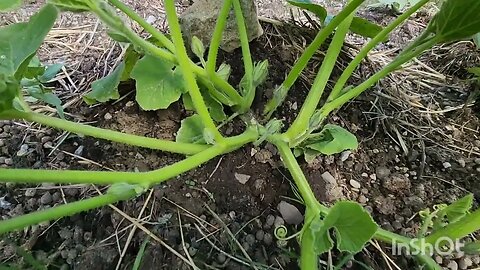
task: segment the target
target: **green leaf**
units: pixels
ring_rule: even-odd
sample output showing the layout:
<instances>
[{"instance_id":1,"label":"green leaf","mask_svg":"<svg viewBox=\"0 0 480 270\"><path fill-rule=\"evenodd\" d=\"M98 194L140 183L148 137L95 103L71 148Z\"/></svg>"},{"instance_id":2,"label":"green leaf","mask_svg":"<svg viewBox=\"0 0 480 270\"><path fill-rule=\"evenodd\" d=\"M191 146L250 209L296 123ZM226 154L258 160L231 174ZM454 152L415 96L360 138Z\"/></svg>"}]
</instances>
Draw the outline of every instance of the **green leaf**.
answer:
<instances>
[{"instance_id":1,"label":"green leaf","mask_svg":"<svg viewBox=\"0 0 480 270\"><path fill-rule=\"evenodd\" d=\"M219 122L226 120L227 118L226 114L225 114L223 105L212 97L211 96L208 91L202 91L202 95L205 103L211 116L214 121ZM191 97L187 92L182 95L182 99L185 109L188 110L194 111L195 110Z\"/></svg>"},{"instance_id":2,"label":"green leaf","mask_svg":"<svg viewBox=\"0 0 480 270\"><path fill-rule=\"evenodd\" d=\"M36 14L32 16L28 22L25 22L13 24L0 28L0 73L16 73L15 76L18 80L21 78L31 59L42 43L45 37L53 26L54 23L58 14L57 9L51 5L46 5Z\"/></svg>"},{"instance_id":3,"label":"green leaf","mask_svg":"<svg viewBox=\"0 0 480 270\"><path fill-rule=\"evenodd\" d=\"M0 3L0 11L4 12L5 11L10 11L15 9L21 6L22 2L22 0L1 0Z\"/></svg>"},{"instance_id":4,"label":"green leaf","mask_svg":"<svg viewBox=\"0 0 480 270\"><path fill-rule=\"evenodd\" d=\"M441 37L442 42L447 42L469 38L474 35L480 32L480 1L476 0L446 0L441 7L439 12L434 17L431 21L427 29L432 32Z\"/></svg>"},{"instance_id":5,"label":"green leaf","mask_svg":"<svg viewBox=\"0 0 480 270\"><path fill-rule=\"evenodd\" d=\"M121 78L121 81L126 81L130 79L131 77L131 73L134 67L142 55L136 51L133 45L128 45L128 47L123 58L123 60L125 64L125 68Z\"/></svg>"},{"instance_id":6,"label":"green leaf","mask_svg":"<svg viewBox=\"0 0 480 270\"><path fill-rule=\"evenodd\" d=\"M191 49L194 54L200 59L203 59L205 52L205 48L202 42L197 36L193 36L191 44Z\"/></svg>"},{"instance_id":7,"label":"green leaf","mask_svg":"<svg viewBox=\"0 0 480 270\"><path fill-rule=\"evenodd\" d=\"M0 113L14 108L13 103L14 99L19 95L20 91L20 86L18 82L13 76L14 75L9 76L0 73Z\"/></svg>"},{"instance_id":8,"label":"green leaf","mask_svg":"<svg viewBox=\"0 0 480 270\"><path fill-rule=\"evenodd\" d=\"M173 70L174 65L171 63L150 55L146 55L140 60L139 60L133 69L131 74L132 78L136 80L136 99L141 108L145 110L151 110L166 109L171 104L179 99L182 93L186 92L183 81L183 77L178 67Z\"/></svg>"},{"instance_id":9,"label":"green leaf","mask_svg":"<svg viewBox=\"0 0 480 270\"><path fill-rule=\"evenodd\" d=\"M92 91L87 94L83 97L85 102L90 105L94 104L97 102L106 102L113 99L114 100L118 99L120 96L118 92L118 87L120 80L125 68L125 63L121 62L110 74L105 77L98 80L92 83L91 88L92 86Z\"/></svg>"},{"instance_id":10,"label":"green leaf","mask_svg":"<svg viewBox=\"0 0 480 270\"><path fill-rule=\"evenodd\" d=\"M382 31L384 29L379 25L373 23L366 19L358 17L354 17L351 24L350 29L352 32L362 36L371 38L375 37L378 33Z\"/></svg>"},{"instance_id":11,"label":"green leaf","mask_svg":"<svg viewBox=\"0 0 480 270\"><path fill-rule=\"evenodd\" d=\"M319 18L322 23L324 22L327 16L327 11L323 6L316 4L309 0L288 0L286 1L290 4L309 11L313 13Z\"/></svg>"},{"instance_id":12,"label":"green leaf","mask_svg":"<svg viewBox=\"0 0 480 270\"><path fill-rule=\"evenodd\" d=\"M48 3L52 4L56 6L60 9L64 11L78 12L82 12L89 11L91 3L90 0L48 0Z\"/></svg>"},{"instance_id":13,"label":"green leaf","mask_svg":"<svg viewBox=\"0 0 480 270\"><path fill-rule=\"evenodd\" d=\"M475 241L475 242L466 243L462 248L461 250L468 255L479 255L480 253L480 243L479 241Z\"/></svg>"},{"instance_id":14,"label":"green leaf","mask_svg":"<svg viewBox=\"0 0 480 270\"><path fill-rule=\"evenodd\" d=\"M259 62L255 63L254 67L253 76L253 83L254 87L256 87L260 85L266 80L268 73L268 64L269 66L268 60L266 60Z\"/></svg>"},{"instance_id":15,"label":"green leaf","mask_svg":"<svg viewBox=\"0 0 480 270\"><path fill-rule=\"evenodd\" d=\"M115 41L122 43L130 43L130 40L122 33L113 29L107 29L107 35Z\"/></svg>"},{"instance_id":16,"label":"green leaf","mask_svg":"<svg viewBox=\"0 0 480 270\"><path fill-rule=\"evenodd\" d=\"M58 73L63 67L63 64L58 63L56 64L48 65L45 70L45 72L41 75L39 77L39 81L43 83L46 83L54 79L55 77Z\"/></svg>"},{"instance_id":17,"label":"green leaf","mask_svg":"<svg viewBox=\"0 0 480 270\"><path fill-rule=\"evenodd\" d=\"M63 107L62 107L60 98L51 92L47 91L46 90L42 85L37 85L35 86L27 87L26 90L29 95L37 99L42 101L55 107L58 113L61 118L64 118L64 112Z\"/></svg>"},{"instance_id":18,"label":"green leaf","mask_svg":"<svg viewBox=\"0 0 480 270\"><path fill-rule=\"evenodd\" d=\"M454 223L460 220L467 215L468 211L472 208L473 200L474 199L473 194L468 194L466 196L439 210L437 214L435 219L433 220L434 224L433 226L434 230L438 229L447 225L448 224Z\"/></svg>"},{"instance_id":19,"label":"green leaf","mask_svg":"<svg viewBox=\"0 0 480 270\"><path fill-rule=\"evenodd\" d=\"M305 147L310 149L315 150L326 155L330 155L334 154L339 153L345 150L352 150L358 148L358 142L355 136L351 133L345 129L336 125L327 124L319 134L312 138L308 139Z\"/></svg>"},{"instance_id":20,"label":"green leaf","mask_svg":"<svg viewBox=\"0 0 480 270\"><path fill-rule=\"evenodd\" d=\"M473 36L473 40L477 47L477 49L480 49L480 33L478 33Z\"/></svg>"},{"instance_id":21,"label":"green leaf","mask_svg":"<svg viewBox=\"0 0 480 270\"><path fill-rule=\"evenodd\" d=\"M223 63L218 67L217 73L223 80L228 81L229 77L231 73L231 69L230 65Z\"/></svg>"},{"instance_id":22,"label":"green leaf","mask_svg":"<svg viewBox=\"0 0 480 270\"><path fill-rule=\"evenodd\" d=\"M189 143L194 143L205 144L204 135L203 133L205 128L199 115L195 114L182 120L181 122L181 126L177 133L176 138L176 142Z\"/></svg>"},{"instance_id":23,"label":"green leaf","mask_svg":"<svg viewBox=\"0 0 480 270\"><path fill-rule=\"evenodd\" d=\"M361 251L364 246L373 236L379 227L373 220L367 211L364 210L362 206L354 202L342 201L336 203L330 210L327 216L322 220L319 218L314 219L309 225L308 230L312 235L315 242L315 250L319 255L329 250L333 247L333 243L330 230L333 229L335 230L336 241L338 250L355 254Z\"/></svg>"},{"instance_id":24,"label":"green leaf","mask_svg":"<svg viewBox=\"0 0 480 270\"><path fill-rule=\"evenodd\" d=\"M480 67L473 67L475 68L471 68L467 69L468 72L475 75L475 76L480 77Z\"/></svg>"}]
</instances>

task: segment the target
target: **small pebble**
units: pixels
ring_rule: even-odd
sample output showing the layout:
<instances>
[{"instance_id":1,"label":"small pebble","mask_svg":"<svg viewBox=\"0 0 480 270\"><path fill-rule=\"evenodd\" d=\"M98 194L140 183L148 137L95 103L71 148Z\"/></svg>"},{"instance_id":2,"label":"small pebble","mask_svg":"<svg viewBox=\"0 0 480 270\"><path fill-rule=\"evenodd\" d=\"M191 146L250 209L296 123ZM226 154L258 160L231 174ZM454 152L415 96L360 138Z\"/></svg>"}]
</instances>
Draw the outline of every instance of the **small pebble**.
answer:
<instances>
[{"instance_id":1,"label":"small pebble","mask_svg":"<svg viewBox=\"0 0 480 270\"><path fill-rule=\"evenodd\" d=\"M452 260L452 261L449 262L447 266L448 269L453 270L458 270L458 266L457 262L456 262Z\"/></svg>"},{"instance_id":2,"label":"small pebble","mask_svg":"<svg viewBox=\"0 0 480 270\"><path fill-rule=\"evenodd\" d=\"M451 163L447 162L445 162L442 164L445 169L447 169L451 167L452 166Z\"/></svg>"},{"instance_id":3,"label":"small pebble","mask_svg":"<svg viewBox=\"0 0 480 270\"><path fill-rule=\"evenodd\" d=\"M16 155L20 157L22 157L28 154L29 150L29 148L27 144L23 144L23 146L22 144L19 151L17 151Z\"/></svg>"},{"instance_id":4,"label":"small pebble","mask_svg":"<svg viewBox=\"0 0 480 270\"><path fill-rule=\"evenodd\" d=\"M353 179L351 179L349 183L350 183L350 185L354 188L359 189L361 188L361 184L357 181Z\"/></svg>"},{"instance_id":5,"label":"small pebble","mask_svg":"<svg viewBox=\"0 0 480 270\"><path fill-rule=\"evenodd\" d=\"M263 240L264 242L267 246L272 244L273 240L273 238L272 234L268 233L265 233L264 236Z\"/></svg>"},{"instance_id":6,"label":"small pebble","mask_svg":"<svg viewBox=\"0 0 480 270\"><path fill-rule=\"evenodd\" d=\"M271 228L273 225L275 221L275 217L272 215L268 215L264 224L264 228L267 229Z\"/></svg>"},{"instance_id":7,"label":"small pebble","mask_svg":"<svg viewBox=\"0 0 480 270\"><path fill-rule=\"evenodd\" d=\"M245 240L248 244L253 245L255 244L255 239L256 239L254 235L250 234L248 234L245 238Z\"/></svg>"},{"instance_id":8,"label":"small pebble","mask_svg":"<svg viewBox=\"0 0 480 270\"><path fill-rule=\"evenodd\" d=\"M111 120L113 118L111 114L110 113L106 113L104 116L104 119L107 120Z\"/></svg>"},{"instance_id":9,"label":"small pebble","mask_svg":"<svg viewBox=\"0 0 480 270\"><path fill-rule=\"evenodd\" d=\"M264 234L266 233L262 230L259 230L257 231L255 236L258 241L260 241L264 239Z\"/></svg>"},{"instance_id":10,"label":"small pebble","mask_svg":"<svg viewBox=\"0 0 480 270\"><path fill-rule=\"evenodd\" d=\"M285 224L285 220L281 217L280 216L276 216L274 222L274 226L275 228L281 226ZM303 215L302 218L303 220Z\"/></svg>"},{"instance_id":11,"label":"small pebble","mask_svg":"<svg viewBox=\"0 0 480 270\"><path fill-rule=\"evenodd\" d=\"M40 199L40 203L44 205L47 205L51 203L52 201L52 194L51 196L50 192L46 192Z\"/></svg>"},{"instance_id":12,"label":"small pebble","mask_svg":"<svg viewBox=\"0 0 480 270\"><path fill-rule=\"evenodd\" d=\"M479 165L480 165L480 158L475 158L474 162Z\"/></svg>"},{"instance_id":13,"label":"small pebble","mask_svg":"<svg viewBox=\"0 0 480 270\"><path fill-rule=\"evenodd\" d=\"M13 159L9 158L6 158L4 161L6 165L13 165Z\"/></svg>"},{"instance_id":14,"label":"small pebble","mask_svg":"<svg viewBox=\"0 0 480 270\"><path fill-rule=\"evenodd\" d=\"M226 257L223 253L219 253L217 256L217 262L221 264L222 264L226 261Z\"/></svg>"},{"instance_id":15,"label":"small pebble","mask_svg":"<svg viewBox=\"0 0 480 270\"><path fill-rule=\"evenodd\" d=\"M366 204L368 202L368 198L366 196L362 195L360 195L358 199L358 202L362 204Z\"/></svg>"},{"instance_id":16,"label":"small pebble","mask_svg":"<svg viewBox=\"0 0 480 270\"><path fill-rule=\"evenodd\" d=\"M463 270L468 269L471 265L472 267L473 263L471 259L467 257L464 257L460 259L458 263L459 268Z\"/></svg>"},{"instance_id":17,"label":"small pebble","mask_svg":"<svg viewBox=\"0 0 480 270\"><path fill-rule=\"evenodd\" d=\"M352 152L347 150L347 151L342 152L340 158L341 161L344 162L347 160Z\"/></svg>"},{"instance_id":18,"label":"small pebble","mask_svg":"<svg viewBox=\"0 0 480 270\"><path fill-rule=\"evenodd\" d=\"M459 164L463 169L466 165L466 163L464 159L459 159L458 162Z\"/></svg>"},{"instance_id":19,"label":"small pebble","mask_svg":"<svg viewBox=\"0 0 480 270\"><path fill-rule=\"evenodd\" d=\"M382 180L386 178L390 175L391 171L386 167L382 166L380 166L376 168L376 174L377 178Z\"/></svg>"},{"instance_id":20,"label":"small pebble","mask_svg":"<svg viewBox=\"0 0 480 270\"><path fill-rule=\"evenodd\" d=\"M25 196L27 197L31 197L35 196L37 190L33 188L28 188L25 192Z\"/></svg>"},{"instance_id":21,"label":"small pebble","mask_svg":"<svg viewBox=\"0 0 480 270\"><path fill-rule=\"evenodd\" d=\"M188 250L189 255L193 257L194 256L195 256L198 250L197 249L193 247L189 247Z\"/></svg>"},{"instance_id":22,"label":"small pebble","mask_svg":"<svg viewBox=\"0 0 480 270\"><path fill-rule=\"evenodd\" d=\"M441 265L443 262L443 258L441 256L437 255L435 257L435 261L439 264Z\"/></svg>"}]
</instances>

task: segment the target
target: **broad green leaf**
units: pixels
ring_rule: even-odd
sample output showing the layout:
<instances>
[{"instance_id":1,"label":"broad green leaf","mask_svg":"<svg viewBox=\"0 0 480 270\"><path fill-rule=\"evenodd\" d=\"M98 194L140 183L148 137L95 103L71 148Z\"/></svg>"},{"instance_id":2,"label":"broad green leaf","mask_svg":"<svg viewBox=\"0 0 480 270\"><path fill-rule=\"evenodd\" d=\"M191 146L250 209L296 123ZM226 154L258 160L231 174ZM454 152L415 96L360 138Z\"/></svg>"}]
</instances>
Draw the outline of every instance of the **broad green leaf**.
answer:
<instances>
[{"instance_id":1,"label":"broad green leaf","mask_svg":"<svg viewBox=\"0 0 480 270\"><path fill-rule=\"evenodd\" d=\"M0 3L0 10L1 12L5 11L9 11L17 8L21 6L22 2L22 0L1 0Z\"/></svg>"},{"instance_id":2,"label":"broad green leaf","mask_svg":"<svg viewBox=\"0 0 480 270\"><path fill-rule=\"evenodd\" d=\"M139 60L133 69L131 74L132 78L136 80L136 99L141 108L145 110L151 110L166 109L171 104L179 99L182 93L186 92L183 81L183 77L178 67L173 70L174 65L171 63L150 55L146 55L141 59Z\"/></svg>"},{"instance_id":3,"label":"broad green leaf","mask_svg":"<svg viewBox=\"0 0 480 270\"><path fill-rule=\"evenodd\" d=\"M204 144L205 142L203 133L205 128L203 124L199 115L195 114L186 118L181 121L181 126L177 133L176 138L176 142L189 143L195 143Z\"/></svg>"},{"instance_id":4,"label":"broad green leaf","mask_svg":"<svg viewBox=\"0 0 480 270\"><path fill-rule=\"evenodd\" d=\"M358 17L354 17L351 24L350 29L352 32L362 36L371 38L375 37L378 33L382 31L384 29L379 25L373 23L366 19Z\"/></svg>"},{"instance_id":5,"label":"broad green leaf","mask_svg":"<svg viewBox=\"0 0 480 270\"><path fill-rule=\"evenodd\" d=\"M480 1L476 0L446 0L438 12L431 21L428 27L428 30L433 32L440 37L442 42L447 42L469 38L474 35L480 32Z\"/></svg>"},{"instance_id":6,"label":"broad green leaf","mask_svg":"<svg viewBox=\"0 0 480 270\"><path fill-rule=\"evenodd\" d=\"M320 19L322 23L324 22L327 16L327 10L322 6L314 3L310 0L288 0L286 1L290 4L309 11L313 13Z\"/></svg>"},{"instance_id":7,"label":"broad green leaf","mask_svg":"<svg viewBox=\"0 0 480 270\"><path fill-rule=\"evenodd\" d=\"M0 28L0 73L16 73L15 76L18 80L21 78L31 59L42 43L45 37L53 26L58 13L57 9L51 5L46 5L36 14L32 16L28 22L25 22L13 24Z\"/></svg>"},{"instance_id":8,"label":"broad green leaf","mask_svg":"<svg viewBox=\"0 0 480 270\"><path fill-rule=\"evenodd\" d=\"M98 80L92 83L91 88L92 86L92 91L87 94L83 97L85 102L90 105L94 104L97 102L106 102L113 99L114 100L119 98L118 87L120 80L125 68L125 63L121 62L110 74L105 77Z\"/></svg>"},{"instance_id":9,"label":"broad green leaf","mask_svg":"<svg viewBox=\"0 0 480 270\"><path fill-rule=\"evenodd\" d=\"M92 6L91 0L48 0L48 3L50 3L56 6L60 9L64 11L79 12L89 11L90 9L91 4Z\"/></svg>"},{"instance_id":10,"label":"broad green leaf","mask_svg":"<svg viewBox=\"0 0 480 270\"><path fill-rule=\"evenodd\" d=\"M56 108L58 113L61 118L64 118L64 113L60 98L51 92L46 90L42 85L37 85L35 86L27 87L26 90L29 95L35 98L55 107Z\"/></svg>"},{"instance_id":11,"label":"broad green leaf","mask_svg":"<svg viewBox=\"0 0 480 270\"><path fill-rule=\"evenodd\" d=\"M345 129L336 125L327 124L320 133L313 138L309 139L305 147L310 149L315 150L326 155L330 155L334 154L339 153L345 150L352 150L358 148L358 142L355 136Z\"/></svg>"},{"instance_id":12,"label":"broad green leaf","mask_svg":"<svg viewBox=\"0 0 480 270\"><path fill-rule=\"evenodd\" d=\"M473 203L473 198L474 200L473 194L469 194L464 197L460 199L445 207L438 211L437 216L434 220L434 227L433 225L434 230L441 228L448 224L457 222L465 216L471 208Z\"/></svg>"},{"instance_id":13,"label":"broad green leaf","mask_svg":"<svg viewBox=\"0 0 480 270\"><path fill-rule=\"evenodd\" d=\"M8 76L0 73L0 113L4 111L9 110L14 108L13 103L14 99L19 95L20 87L19 83L18 82L13 76L13 75Z\"/></svg>"},{"instance_id":14,"label":"broad green leaf","mask_svg":"<svg viewBox=\"0 0 480 270\"><path fill-rule=\"evenodd\" d=\"M333 243L330 230L333 229L335 230L336 245L338 250L355 254L361 251L364 246L373 236L377 230L378 226L367 212L358 203L346 201L336 202L330 210L327 216L322 220L319 218L313 220L309 226L309 231L312 235L315 242L315 250L319 255L329 250L333 247Z\"/></svg>"},{"instance_id":15,"label":"broad green leaf","mask_svg":"<svg viewBox=\"0 0 480 270\"><path fill-rule=\"evenodd\" d=\"M461 250L468 255L480 255L480 241L476 241L474 242L466 243L462 248Z\"/></svg>"},{"instance_id":16,"label":"broad green leaf","mask_svg":"<svg viewBox=\"0 0 480 270\"><path fill-rule=\"evenodd\" d=\"M223 105L212 97L211 96L207 91L202 91L202 95L205 103L211 116L214 121L219 122L226 120L227 117L224 111ZM195 110L191 97L187 92L182 95L182 99L185 109L188 110L194 111Z\"/></svg>"}]
</instances>

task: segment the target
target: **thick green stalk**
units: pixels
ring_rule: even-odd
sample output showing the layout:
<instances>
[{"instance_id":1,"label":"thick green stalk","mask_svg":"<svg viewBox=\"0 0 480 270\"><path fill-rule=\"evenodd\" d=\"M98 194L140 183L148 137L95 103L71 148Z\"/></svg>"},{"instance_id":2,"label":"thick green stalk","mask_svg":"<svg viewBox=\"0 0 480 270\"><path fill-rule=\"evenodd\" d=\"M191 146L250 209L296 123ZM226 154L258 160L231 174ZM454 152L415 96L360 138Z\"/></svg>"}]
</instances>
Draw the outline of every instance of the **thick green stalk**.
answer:
<instances>
[{"instance_id":1,"label":"thick green stalk","mask_svg":"<svg viewBox=\"0 0 480 270\"><path fill-rule=\"evenodd\" d=\"M346 17L356 10L365 0L351 0L343 10L333 18L325 27L321 29L312 42L305 50L304 52L294 65L284 81L279 88L275 91L274 96L266 105L264 112L269 117L283 101L287 95L289 90L293 85L307 65L309 61L328 37Z\"/></svg>"},{"instance_id":2,"label":"thick green stalk","mask_svg":"<svg viewBox=\"0 0 480 270\"><path fill-rule=\"evenodd\" d=\"M327 83L329 79L341 50L347 33L348 33L354 14L352 13L341 23L336 32L328 49L324 59L312 86L300 111L299 114L294 121L285 134L290 140L292 140L305 133L309 126L309 122L311 117L314 113L322 96Z\"/></svg>"},{"instance_id":3,"label":"thick green stalk","mask_svg":"<svg viewBox=\"0 0 480 270\"><path fill-rule=\"evenodd\" d=\"M140 16L137 13L122 2L118 0L108 0L111 4L123 12L129 17L136 22L142 27L149 33L165 47L171 52L174 53L175 51L175 47L172 41L165 36L164 34L159 31Z\"/></svg>"},{"instance_id":4,"label":"thick green stalk","mask_svg":"<svg viewBox=\"0 0 480 270\"><path fill-rule=\"evenodd\" d=\"M341 95L335 99L331 101L326 103L321 109L321 115L326 118L330 112L339 108L349 101L353 99L368 89L380 80L392 72L399 68L405 63L409 61L434 45L440 41L440 38L434 37L423 43L418 47L412 49L412 50L401 55L381 70L359 85L353 89Z\"/></svg>"},{"instance_id":5,"label":"thick green stalk","mask_svg":"<svg viewBox=\"0 0 480 270\"><path fill-rule=\"evenodd\" d=\"M190 65L190 60L187 54L183 39L179 22L176 13L175 4L173 0L165 0L164 3L173 42L175 46L177 59L183 75L186 86L192 99L193 104L203 123L208 133L212 135L216 142L220 142L224 140L223 136L221 134L217 129L215 124L211 117L201 94Z\"/></svg>"},{"instance_id":6,"label":"thick green stalk","mask_svg":"<svg viewBox=\"0 0 480 270\"><path fill-rule=\"evenodd\" d=\"M246 93L244 93L243 99L244 99L240 107L240 113L247 112L250 108L253 102L255 95L255 89L253 85L253 74L254 68L249 46L249 42L248 35L240 2L240 0L233 0L233 4L235 13L235 17L237 22L237 26L239 33L241 44L243 63L244 63L245 77L247 81L246 85L244 85Z\"/></svg>"},{"instance_id":7,"label":"thick green stalk","mask_svg":"<svg viewBox=\"0 0 480 270\"><path fill-rule=\"evenodd\" d=\"M137 195L132 189L122 194L110 194L110 193L92 198L79 201L39 211L5 220L0 221L0 235L4 234L11 231L22 229L28 226L72 215L92 209L115 203L122 200L126 200L134 197Z\"/></svg>"},{"instance_id":8,"label":"thick green stalk","mask_svg":"<svg viewBox=\"0 0 480 270\"><path fill-rule=\"evenodd\" d=\"M33 183L70 183L74 184L85 183L101 184L105 185L119 183L138 184L144 187L149 187L158 184L187 171L195 168L200 165L221 154L226 153L257 139L258 135L257 131L252 128L248 128L243 134L225 139L222 144L218 144L178 162L160 169L148 172L118 172L96 171L55 170L14 169L0 169L0 182Z\"/></svg>"},{"instance_id":9,"label":"thick green stalk","mask_svg":"<svg viewBox=\"0 0 480 270\"><path fill-rule=\"evenodd\" d=\"M227 22L228 17L232 4L232 0L224 0L223 5L219 13L215 27L210 44L208 54L206 70L210 75L216 73L216 63L218 52L223 36L223 32Z\"/></svg>"},{"instance_id":10,"label":"thick green stalk","mask_svg":"<svg viewBox=\"0 0 480 270\"><path fill-rule=\"evenodd\" d=\"M391 32L395 29L402 23L406 20L414 13L423 6L431 0L422 0L410 8L391 23L386 27L364 46L358 53L355 57L345 69L336 83L327 100L330 101L338 97L338 96L344 87L346 83L355 70L363 60L367 57L369 52L377 45L385 40Z\"/></svg>"},{"instance_id":11,"label":"thick green stalk","mask_svg":"<svg viewBox=\"0 0 480 270\"><path fill-rule=\"evenodd\" d=\"M67 131L88 136L90 136L111 141L158 150L189 155L195 154L208 148L209 146L205 145L175 142L164 140L140 136L99 128L62 119L31 112L12 111L1 115L13 119L22 119Z\"/></svg>"},{"instance_id":12,"label":"thick green stalk","mask_svg":"<svg viewBox=\"0 0 480 270\"><path fill-rule=\"evenodd\" d=\"M299 262L301 270L318 270L318 255L315 251L315 242L309 230L307 230L301 235L300 248L300 262ZM307 207L305 214L305 219L304 228L310 224L307 221L307 217L316 216L316 212L318 209Z\"/></svg>"}]
</instances>

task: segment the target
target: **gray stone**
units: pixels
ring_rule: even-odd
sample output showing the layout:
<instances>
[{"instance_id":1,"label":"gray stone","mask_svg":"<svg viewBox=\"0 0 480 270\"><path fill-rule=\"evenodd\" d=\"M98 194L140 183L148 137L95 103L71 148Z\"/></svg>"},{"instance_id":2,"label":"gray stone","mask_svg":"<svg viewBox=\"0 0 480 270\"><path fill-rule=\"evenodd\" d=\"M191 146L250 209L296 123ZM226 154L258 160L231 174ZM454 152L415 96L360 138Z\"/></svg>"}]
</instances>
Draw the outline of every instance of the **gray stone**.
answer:
<instances>
[{"instance_id":1,"label":"gray stone","mask_svg":"<svg viewBox=\"0 0 480 270\"><path fill-rule=\"evenodd\" d=\"M350 180L350 185L354 188L359 189L361 188L361 184L357 181L353 179Z\"/></svg>"},{"instance_id":2,"label":"gray stone","mask_svg":"<svg viewBox=\"0 0 480 270\"><path fill-rule=\"evenodd\" d=\"M244 174L236 173L235 172L235 177L239 183L240 182L242 184L246 184L251 177L252 176Z\"/></svg>"},{"instance_id":3,"label":"gray stone","mask_svg":"<svg viewBox=\"0 0 480 270\"><path fill-rule=\"evenodd\" d=\"M389 169L388 168L383 166L380 166L376 168L376 174L377 178L383 180L387 178L390 174L391 173Z\"/></svg>"},{"instance_id":4,"label":"gray stone","mask_svg":"<svg viewBox=\"0 0 480 270\"><path fill-rule=\"evenodd\" d=\"M41 204L46 205L51 203L52 201L52 194L51 196L50 192L46 192L45 195L44 193L40 199Z\"/></svg>"},{"instance_id":5,"label":"gray stone","mask_svg":"<svg viewBox=\"0 0 480 270\"><path fill-rule=\"evenodd\" d=\"M328 202L331 202L339 200L343 198L343 194L342 189L338 184L335 178L327 171L327 172L323 173L321 176L325 183L325 197Z\"/></svg>"},{"instance_id":6,"label":"gray stone","mask_svg":"<svg viewBox=\"0 0 480 270\"><path fill-rule=\"evenodd\" d=\"M458 266L457 262L456 262L452 260L452 262L451 260L449 264L448 262L447 268L451 270L458 270Z\"/></svg>"},{"instance_id":7,"label":"gray stone","mask_svg":"<svg viewBox=\"0 0 480 270\"><path fill-rule=\"evenodd\" d=\"M277 208L280 213L282 216L284 221L288 224L298 225L299 224L303 221L303 216L296 206L284 201L282 201L278 204Z\"/></svg>"},{"instance_id":8,"label":"gray stone","mask_svg":"<svg viewBox=\"0 0 480 270\"><path fill-rule=\"evenodd\" d=\"M459 266L461 270L467 269L471 266L473 265L473 261L468 257L464 257L460 259L458 263Z\"/></svg>"},{"instance_id":9,"label":"gray stone","mask_svg":"<svg viewBox=\"0 0 480 270\"><path fill-rule=\"evenodd\" d=\"M197 36L204 44L207 47L212 37L219 12L223 4L223 0L197 0L194 4L185 10L180 16L181 27L189 48L193 36ZM264 33L259 23L255 4L253 0L241 0L241 5L245 20L249 41L259 37ZM232 6L226 26L223 33L223 38L221 44L221 49L230 52L240 47L240 41L235 18Z\"/></svg>"}]
</instances>

